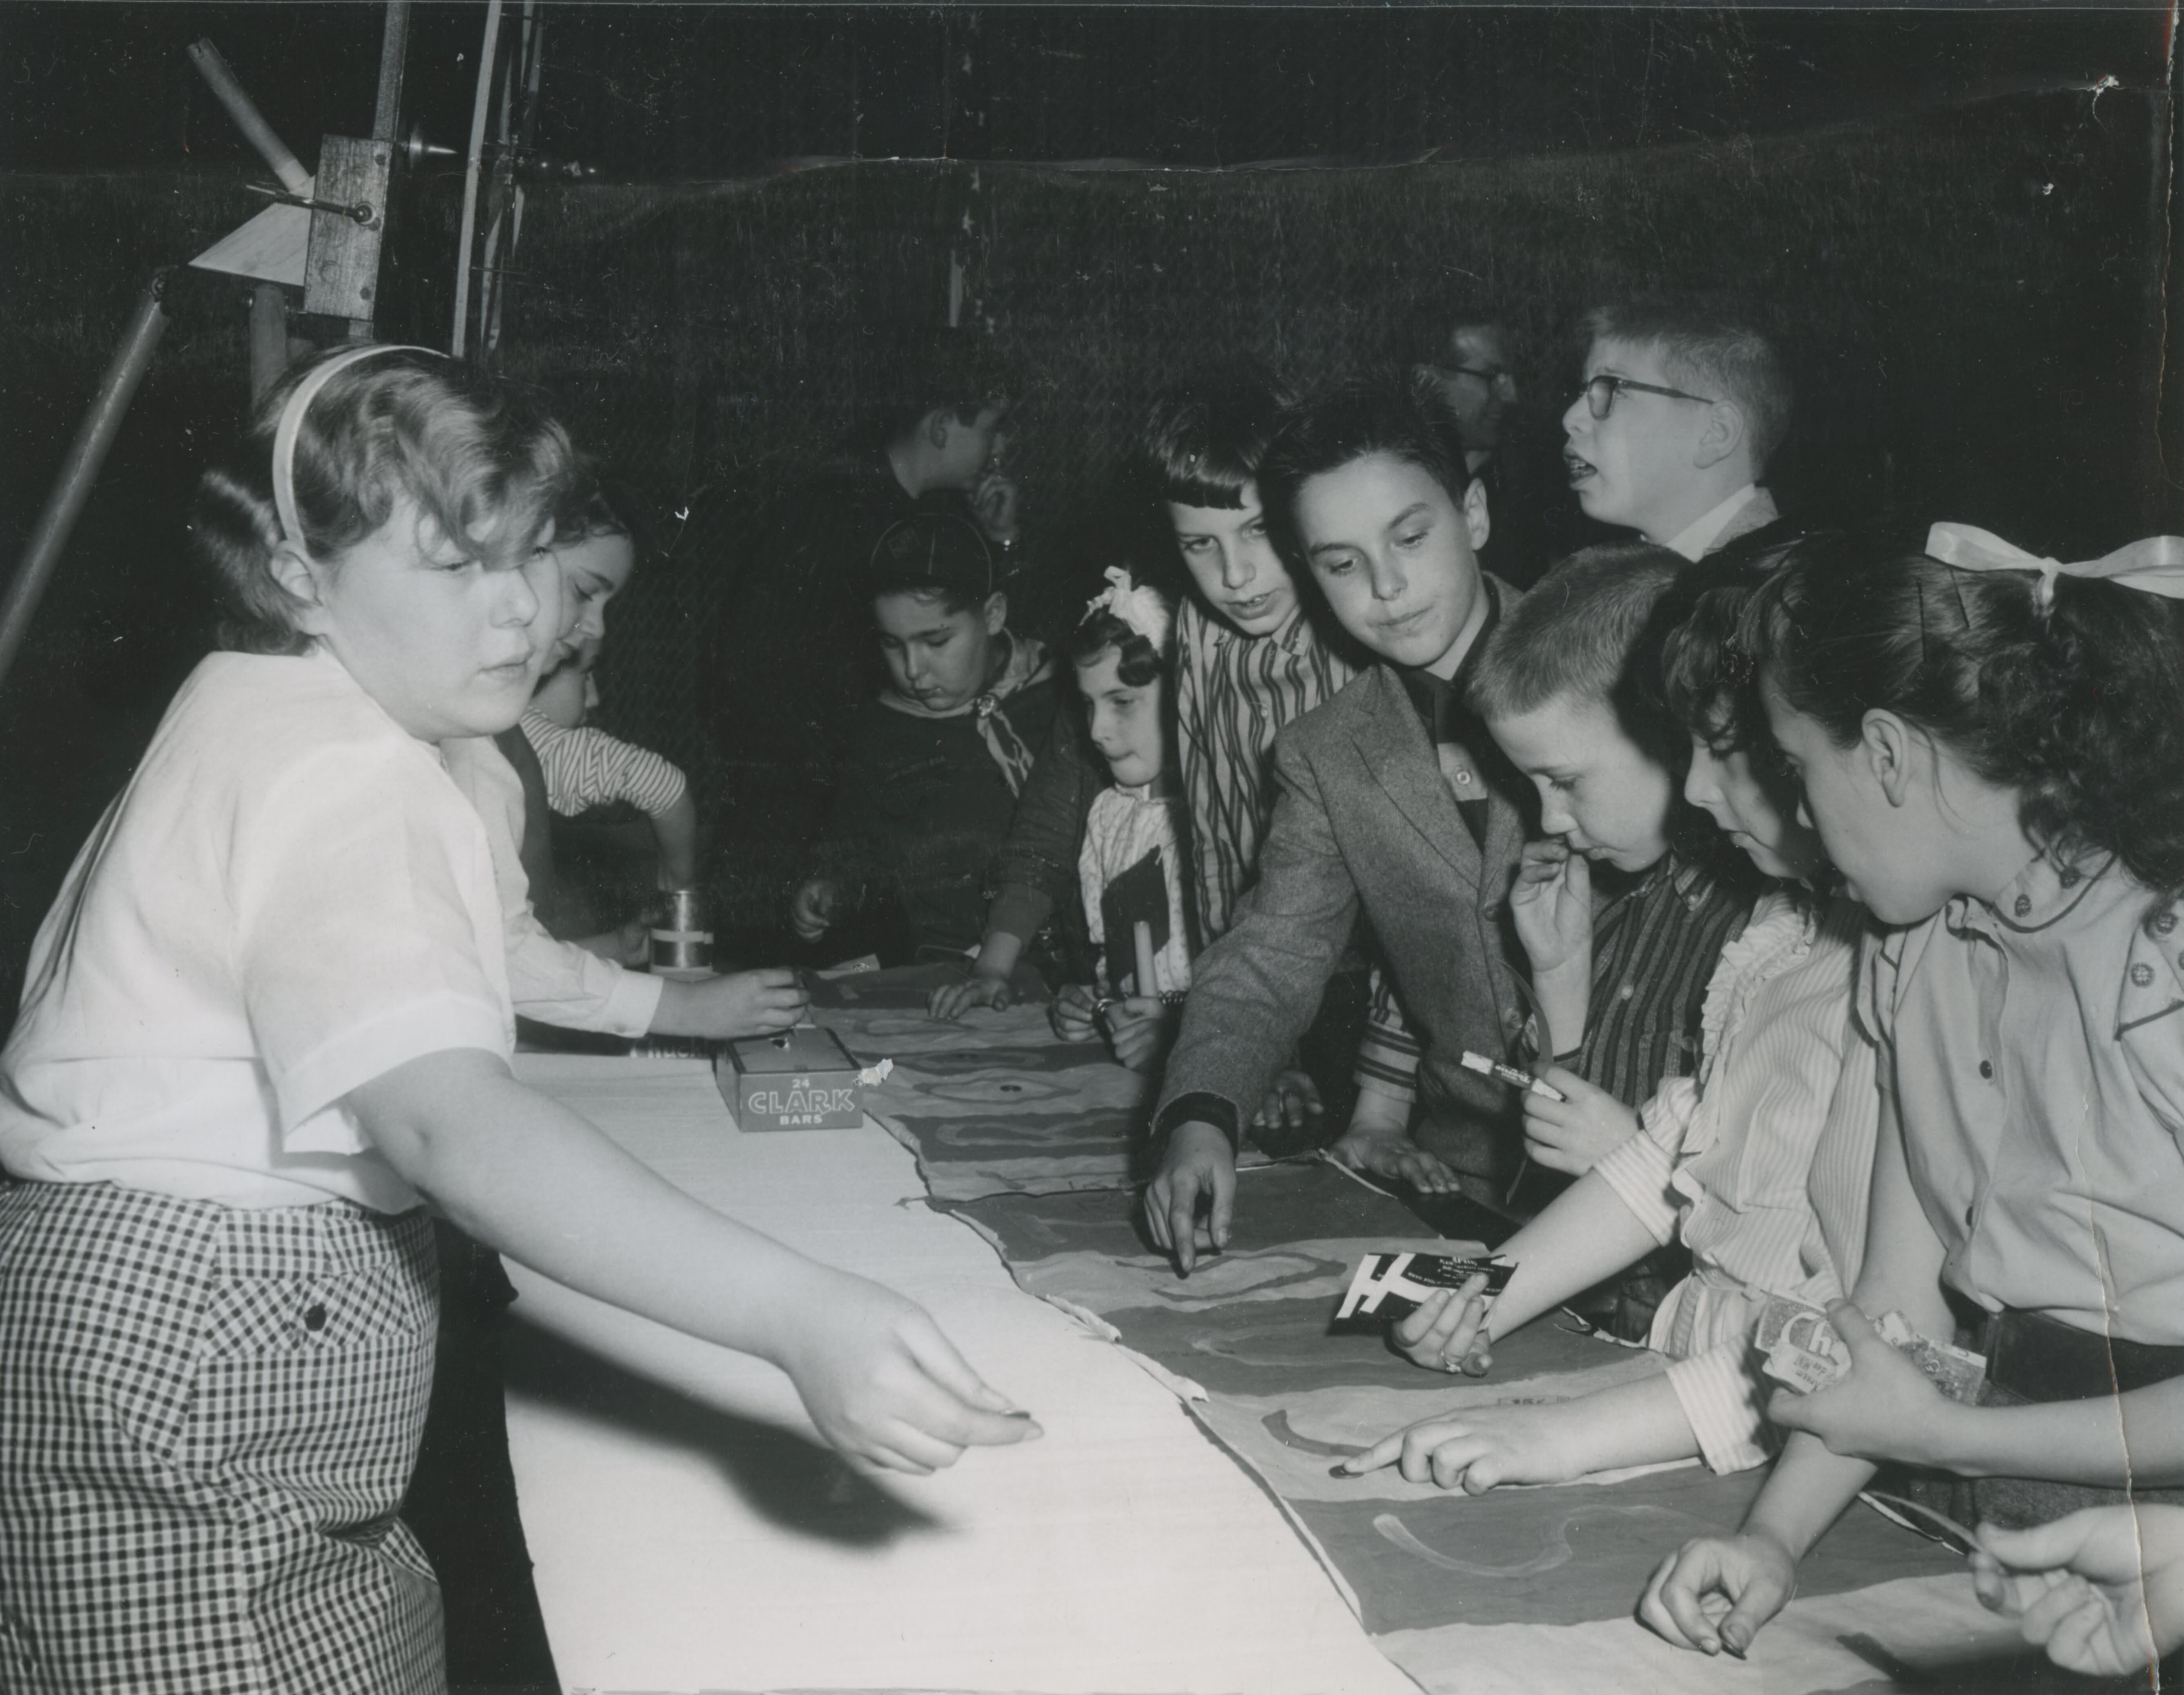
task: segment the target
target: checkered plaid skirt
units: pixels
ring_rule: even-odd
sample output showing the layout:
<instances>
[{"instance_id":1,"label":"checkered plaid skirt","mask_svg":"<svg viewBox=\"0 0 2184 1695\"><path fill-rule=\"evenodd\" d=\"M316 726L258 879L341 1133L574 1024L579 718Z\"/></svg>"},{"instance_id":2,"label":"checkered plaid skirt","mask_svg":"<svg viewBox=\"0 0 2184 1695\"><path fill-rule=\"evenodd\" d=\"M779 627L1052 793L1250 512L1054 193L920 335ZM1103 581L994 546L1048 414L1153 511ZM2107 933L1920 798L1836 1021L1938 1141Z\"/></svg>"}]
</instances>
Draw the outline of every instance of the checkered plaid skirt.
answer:
<instances>
[{"instance_id":1,"label":"checkered plaid skirt","mask_svg":"<svg viewBox=\"0 0 2184 1695\"><path fill-rule=\"evenodd\" d=\"M431 1388L437 1287L430 1225L421 1212L393 1218L343 1204L252 1211L99 1185L30 1183L0 1187L0 1688L13 1695L134 1694L438 1695L446 1687L438 1588L428 1563L396 1514L415 1455Z\"/></svg>"}]
</instances>

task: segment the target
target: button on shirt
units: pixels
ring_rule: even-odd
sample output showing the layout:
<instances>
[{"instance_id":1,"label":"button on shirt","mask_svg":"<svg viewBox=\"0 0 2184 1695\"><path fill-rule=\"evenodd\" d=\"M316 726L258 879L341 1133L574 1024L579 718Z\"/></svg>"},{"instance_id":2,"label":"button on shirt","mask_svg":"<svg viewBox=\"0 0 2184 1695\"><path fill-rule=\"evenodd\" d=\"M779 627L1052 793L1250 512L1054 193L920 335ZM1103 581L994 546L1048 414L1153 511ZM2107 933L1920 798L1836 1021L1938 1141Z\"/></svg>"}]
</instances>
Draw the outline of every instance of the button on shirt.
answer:
<instances>
[{"instance_id":1,"label":"button on shirt","mask_svg":"<svg viewBox=\"0 0 2184 1695\"><path fill-rule=\"evenodd\" d=\"M2032 862L1993 905L1959 897L1925 923L1889 934L1871 953L1861 988L1861 1012L1883 1045L1883 1079L1896 1093L1912 1183L1946 1251L1945 1280L1985 1309L2036 1310L2082 1329L2154 1345L2184 1345L2184 958L2179 959L2176 912L2113 860L2059 869L2043 857Z\"/></svg>"}]
</instances>

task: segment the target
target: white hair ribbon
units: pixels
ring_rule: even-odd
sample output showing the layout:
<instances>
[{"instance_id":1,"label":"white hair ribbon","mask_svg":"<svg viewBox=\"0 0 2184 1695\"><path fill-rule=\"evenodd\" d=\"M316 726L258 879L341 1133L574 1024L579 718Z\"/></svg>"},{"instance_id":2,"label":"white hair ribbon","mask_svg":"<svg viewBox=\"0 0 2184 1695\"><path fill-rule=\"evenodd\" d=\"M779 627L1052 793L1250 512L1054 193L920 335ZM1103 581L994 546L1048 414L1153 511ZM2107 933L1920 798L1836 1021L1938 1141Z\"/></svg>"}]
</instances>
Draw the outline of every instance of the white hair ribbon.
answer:
<instances>
[{"instance_id":1,"label":"white hair ribbon","mask_svg":"<svg viewBox=\"0 0 2184 1695\"><path fill-rule=\"evenodd\" d=\"M1104 610L1111 613L1132 631L1145 638L1156 654L1166 654L1172 626L1172 613L1163 597L1153 588L1135 583L1126 568L1111 566L1103 572L1111 587L1087 604L1086 616Z\"/></svg>"},{"instance_id":2,"label":"white hair ribbon","mask_svg":"<svg viewBox=\"0 0 2184 1695\"><path fill-rule=\"evenodd\" d=\"M1973 571L2006 570L2038 572L2037 603L2043 615L2051 604L2057 575L2112 581L2121 586L2174 599L2184 599L2184 536L2162 535L2144 538L2094 560L2070 564L2031 555L1984 530L1970 526L1944 522L1930 527L1925 549L1929 556L1956 567Z\"/></svg>"},{"instance_id":3,"label":"white hair ribbon","mask_svg":"<svg viewBox=\"0 0 2184 1695\"><path fill-rule=\"evenodd\" d=\"M276 425L272 451L272 480L275 506L284 539L301 551L308 551L294 496L294 457L297 442L309 408L328 381L337 373L366 358L403 351L418 352L435 357L446 357L435 349L417 346L371 343L349 349L315 366L288 395Z\"/></svg>"}]
</instances>

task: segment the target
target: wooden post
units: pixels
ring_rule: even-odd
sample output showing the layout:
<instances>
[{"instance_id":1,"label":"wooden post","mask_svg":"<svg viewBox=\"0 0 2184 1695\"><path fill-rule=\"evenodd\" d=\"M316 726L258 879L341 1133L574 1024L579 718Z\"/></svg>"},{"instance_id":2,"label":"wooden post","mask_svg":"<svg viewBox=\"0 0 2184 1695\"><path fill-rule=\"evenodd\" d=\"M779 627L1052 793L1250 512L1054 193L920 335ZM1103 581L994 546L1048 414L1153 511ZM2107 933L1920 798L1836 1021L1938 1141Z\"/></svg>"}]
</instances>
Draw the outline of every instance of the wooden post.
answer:
<instances>
[{"instance_id":1,"label":"wooden post","mask_svg":"<svg viewBox=\"0 0 2184 1695\"><path fill-rule=\"evenodd\" d=\"M406 42L410 9L410 0L388 0L382 36L382 46L372 139L392 143L397 137L400 101L406 59Z\"/></svg>"},{"instance_id":2,"label":"wooden post","mask_svg":"<svg viewBox=\"0 0 2184 1695\"><path fill-rule=\"evenodd\" d=\"M289 360L287 293L278 283L260 282L253 289L249 315L249 344L252 397L254 404L261 399L285 369Z\"/></svg>"}]
</instances>

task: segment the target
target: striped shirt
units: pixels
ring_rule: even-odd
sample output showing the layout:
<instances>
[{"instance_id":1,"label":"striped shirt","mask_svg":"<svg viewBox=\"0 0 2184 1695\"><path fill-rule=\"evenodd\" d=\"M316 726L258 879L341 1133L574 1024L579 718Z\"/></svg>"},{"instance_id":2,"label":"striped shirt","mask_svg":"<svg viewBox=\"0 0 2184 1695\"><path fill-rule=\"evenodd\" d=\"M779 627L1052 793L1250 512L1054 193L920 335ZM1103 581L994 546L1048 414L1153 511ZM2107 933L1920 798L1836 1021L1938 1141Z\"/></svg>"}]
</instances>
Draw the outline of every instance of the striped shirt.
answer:
<instances>
[{"instance_id":1,"label":"striped shirt","mask_svg":"<svg viewBox=\"0 0 2184 1695\"><path fill-rule=\"evenodd\" d=\"M1667 1078L1685 1075L1694 1068L1701 1049L1700 1019L1705 990L1726 945L1741 928L1751 910L1754 878L1741 855L1691 861L1673 850L1597 908L1594 918L1593 958L1587 1029L1578 1049L1557 1062L1622 1101L1644 1101ZM1387 984L1376 982L1374 1001L1356 1069L1360 1088L1401 1101L1412 1098L1420 1051ZM1538 1020L1533 1019L1515 1057L1519 1064L1538 1051ZM1534 1174L1535 1185L1560 1187L1563 1180Z\"/></svg>"},{"instance_id":2,"label":"striped shirt","mask_svg":"<svg viewBox=\"0 0 2184 1695\"><path fill-rule=\"evenodd\" d=\"M1179 608L1176 628L1176 694L1179 762L1195 839L1201 940L1207 945L1226 931L1237 900L1251 885L1273 802L1270 750L1281 728L1333 696L1355 674L1351 666L1321 641L1300 609L1271 636L1251 638L1187 599Z\"/></svg>"},{"instance_id":3,"label":"striped shirt","mask_svg":"<svg viewBox=\"0 0 2184 1695\"><path fill-rule=\"evenodd\" d=\"M1875 1046L1856 1032L1852 1009L1865 914L1855 902L1840 898L1819 912L1802 895L1775 889L1761 896L1743 933L1724 949L1704 996L1698 1073L1666 1080L1641 1111L1642 1128L1593 1168L1661 1244L1680 1234L1694 1269L1670 1291L1655 1317L1647 1343L1675 1360L1667 1375L1711 1469L1723 1473L1757 1466L1768 1458L1763 1408L1770 1387L1749 1361L1747 1342L1767 1296L1780 1293L1819 1307L1848 1292L1861 1263L1879 1107Z\"/></svg>"},{"instance_id":4,"label":"striped shirt","mask_svg":"<svg viewBox=\"0 0 2184 1695\"><path fill-rule=\"evenodd\" d=\"M588 727L568 728L535 711L527 711L521 719L522 732L537 753L547 782L549 805L556 814L572 817L593 806L626 800L654 817L666 812L683 799L688 788L682 772L662 756Z\"/></svg>"}]
</instances>

